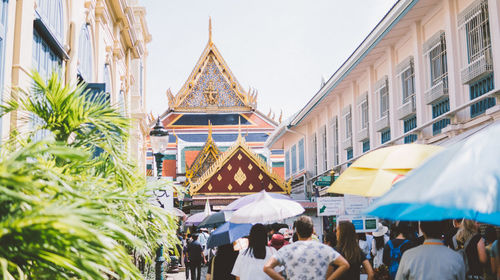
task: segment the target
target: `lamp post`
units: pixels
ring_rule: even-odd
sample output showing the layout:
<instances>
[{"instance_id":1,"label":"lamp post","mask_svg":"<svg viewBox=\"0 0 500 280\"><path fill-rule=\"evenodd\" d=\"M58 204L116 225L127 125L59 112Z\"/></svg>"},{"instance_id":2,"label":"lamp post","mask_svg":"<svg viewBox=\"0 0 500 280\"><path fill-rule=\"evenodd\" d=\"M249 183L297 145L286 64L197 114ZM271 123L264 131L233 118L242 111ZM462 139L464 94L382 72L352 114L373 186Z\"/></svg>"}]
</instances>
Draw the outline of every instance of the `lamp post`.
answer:
<instances>
[{"instance_id":1,"label":"lamp post","mask_svg":"<svg viewBox=\"0 0 500 280\"><path fill-rule=\"evenodd\" d=\"M156 163L157 171L157 176L159 180L162 175L162 166L163 156L162 151L164 151L168 144L168 131L162 126L160 122L160 118L159 117L154 127L150 132L150 139L152 148ZM155 280L163 280L163 263L165 262L165 258L163 256L163 246L162 243L156 251L156 255ZM164 204L160 202L160 197L168 195L164 189L162 194L158 195L155 192L154 194L161 207L164 208Z\"/></svg>"}]
</instances>

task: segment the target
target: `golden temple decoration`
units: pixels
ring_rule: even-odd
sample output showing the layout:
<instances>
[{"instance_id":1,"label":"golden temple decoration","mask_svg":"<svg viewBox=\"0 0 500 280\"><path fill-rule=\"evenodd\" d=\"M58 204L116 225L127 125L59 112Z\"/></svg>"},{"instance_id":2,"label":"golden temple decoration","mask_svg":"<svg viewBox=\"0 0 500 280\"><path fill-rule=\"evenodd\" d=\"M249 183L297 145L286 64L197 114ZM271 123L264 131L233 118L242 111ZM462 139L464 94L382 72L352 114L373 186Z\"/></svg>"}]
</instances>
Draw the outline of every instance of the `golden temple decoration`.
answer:
<instances>
[{"instance_id":1,"label":"golden temple decoration","mask_svg":"<svg viewBox=\"0 0 500 280\"><path fill-rule=\"evenodd\" d=\"M231 171L232 169L232 167L230 163L227 167L228 171Z\"/></svg>"},{"instance_id":2,"label":"golden temple decoration","mask_svg":"<svg viewBox=\"0 0 500 280\"><path fill-rule=\"evenodd\" d=\"M253 169L253 165L251 164L249 164L248 167L249 170L252 170Z\"/></svg>"},{"instance_id":3,"label":"golden temple decoration","mask_svg":"<svg viewBox=\"0 0 500 280\"><path fill-rule=\"evenodd\" d=\"M253 185L251 184L250 183L248 187L250 191L251 190L253 189Z\"/></svg>"},{"instance_id":4,"label":"golden temple decoration","mask_svg":"<svg viewBox=\"0 0 500 280\"><path fill-rule=\"evenodd\" d=\"M211 17L209 17L209 42L212 42L212 24Z\"/></svg>"},{"instance_id":5,"label":"golden temple decoration","mask_svg":"<svg viewBox=\"0 0 500 280\"><path fill-rule=\"evenodd\" d=\"M260 180L264 179L263 178L262 172L260 175L259 173L258 179Z\"/></svg>"},{"instance_id":6,"label":"golden temple decoration","mask_svg":"<svg viewBox=\"0 0 500 280\"><path fill-rule=\"evenodd\" d=\"M246 180L247 178L245 174L240 167L237 172L236 172L234 176L234 180L241 186Z\"/></svg>"},{"instance_id":7,"label":"golden temple decoration","mask_svg":"<svg viewBox=\"0 0 500 280\"><path fill-rule=\"evenodd\" d=\"M222 176L219 174L217 178L219 182L220 181L222 180Z\"/></svg>"},{"instance_id":8,"label":"golden temple decoration","mask_svg":"<svg viewBox=\"0 0 500 280\"><path fill-rule=\"evenodd\" d=\"M242 159L242 155L240 153L237 158L239 159L237 160L241 160Z\"/></svg>"},{"instance_id":9,"label":"golden temple decoration","mask_svg":"<svg viewBox=\"0 0 500 280\"><path fill-rule=\"evenodd\" d=\"M222 152L220 151L212 137L212 126L210 122L208 124L208 134L207 139L205 144L195 158L190 168L186 165L186 177L192 179L195 181L202 176L205 171L218 159Z\"/></svg>"},{"instance_id":10,"label":"golden temple decoration","mask_svg":"<svg viewBox=\"0 0 500 280\"><path fill-rule=\"evenodd\" d=\"M211 190L213 189L212 185L210 184L209 183L208 189Z\"/></svg>"},{"instance_id":11,"label":"golden temple decoration","mask_svg":"<svg viewBox=\"0 0 500 280\"><path fill-rule=\"evenodd\" d=\"M228 190L232 190L232 188L233 188L231 184L228 185Z\"/></svg>"},{"instance_id":12,"label":"golden temple decoration","mask_svg":"<svg viewBox=\"0 0 500 280\"><path fill-rule=\"evenodd\" d=\"M210 105L214 105L217 103L218 97L218 92L214 85L214 83L211 79L208 83L207 87L204 91L203 93L208 104Z\"/></svg>"},{"instance_id":13,"label":"golden temple decoration","mask_svg":"<svg viewBox=\"0 0 500 280\"><path fill-rule=\"evenodd\" d=\"M271 183L270 182L268 186L268 187L270 191L273 187Z\"/></svg>"},{"instance_id":14,"label":"golden temple decoration","mask_svg":"<svg viewBox=\"0 0 500 280\"><path fill-rule=\"evenodd\" d=\"M187 80L175 96L168 89L167 93L169 109L175 111L187 111L185 112L211 110L224 112L245 111L252 111L256 109L257 103L257 91L253 90L245 91L234 76L229 67L212 41L212 22L210 17L209 22L209 40L203 52Z\"/></svg>"}]
</instances>

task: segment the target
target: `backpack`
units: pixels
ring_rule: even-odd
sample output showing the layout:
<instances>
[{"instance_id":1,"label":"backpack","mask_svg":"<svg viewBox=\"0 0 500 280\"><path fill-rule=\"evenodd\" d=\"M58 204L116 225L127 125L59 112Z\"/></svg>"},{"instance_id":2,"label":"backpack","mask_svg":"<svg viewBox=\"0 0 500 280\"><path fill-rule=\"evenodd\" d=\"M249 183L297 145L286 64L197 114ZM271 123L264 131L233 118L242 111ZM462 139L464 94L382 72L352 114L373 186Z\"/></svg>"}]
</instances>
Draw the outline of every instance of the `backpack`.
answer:
<instances>
[{"instance_id":1,"label":"backpack","mask_svg":"<svg viewBox=\"0 0 500 280\"><path fill-rule=\"evenodd\" d=\"M469 267L466 250L470 242L475 236L474 234L473 236L472 236L466 240L463 246L464 247L459 248L457 243L456 245L454 241L454 244L456 252L460 254L460 255L464 261L466 275L469 271ZM454 237L455 239L455 236Z\"/></svg>"},{"instance_id":2,"label":"backpack","mask_svg":"<svg viewBox=\"0 0 500 280\"><path fill-rule=\"evenodd\" d=\"M399 263L401 259L401 247L405 244L409 242L408 240L404 240L398 247L394 247L392 241L393 240L391 240L387 242L387 243L390 249L390 264L388 268L391 279L394 279L396 275L399 265Z\"/></svg>"}]
</instances>

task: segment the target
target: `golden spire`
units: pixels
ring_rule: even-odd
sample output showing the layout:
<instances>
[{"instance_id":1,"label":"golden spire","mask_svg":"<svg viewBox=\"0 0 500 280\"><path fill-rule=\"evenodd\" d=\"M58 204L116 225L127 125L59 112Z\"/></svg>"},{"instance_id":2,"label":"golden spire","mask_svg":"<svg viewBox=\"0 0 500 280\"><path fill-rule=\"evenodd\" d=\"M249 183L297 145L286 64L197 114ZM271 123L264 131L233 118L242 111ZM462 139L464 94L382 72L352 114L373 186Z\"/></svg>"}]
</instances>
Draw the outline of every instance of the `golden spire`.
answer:
<instances>
[{"instance_id":1,"label":"golden spire","mask_svg":"<svg viewBox=\"0 0 500 280\"><path fill-rule=\"evenodd\" d=\"M238 116L238 139L240 142L242 137L241 134L241 116Z\"/></svg>"},{"instance_id":2,"label":"golden spire","mask_svg":"<svg viewBox=\"0 0 500 280\"><path fill-rule=\"evenodd\" d=\"M211 44L212 40L212 26L211 17L209 17L209 41Z\"/></svg>"},{"instance_id":3,"label":"golden spire","mask_svg":"<svg viewBox=\"0 0 500 280\"><path fill-rule=\"evenodd\" d=\"M207 141L212 138L212 126L210 120L208 122L208 136Z\"/></svg>"}]
</instances>

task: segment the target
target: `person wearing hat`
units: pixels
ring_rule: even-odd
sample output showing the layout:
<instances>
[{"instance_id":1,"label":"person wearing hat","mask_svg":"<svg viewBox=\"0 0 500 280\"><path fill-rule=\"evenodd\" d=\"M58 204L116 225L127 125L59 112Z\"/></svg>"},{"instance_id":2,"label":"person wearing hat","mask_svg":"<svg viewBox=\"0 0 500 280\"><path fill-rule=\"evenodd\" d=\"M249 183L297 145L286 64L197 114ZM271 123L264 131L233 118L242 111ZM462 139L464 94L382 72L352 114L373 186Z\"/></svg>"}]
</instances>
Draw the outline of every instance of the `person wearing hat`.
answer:
<instances>
[{"instance_id":1,"label":"person wearing hat","mask_svg":"<svg viewBox=\"0 0 500 280\"><path fill-rule=\"evenodd\" d=\"M389 237L386 235L388 231L388 227L384 226L380 223L377 224L377 229L376 231L372 233L373 238L371 252L373 256L373 265L374 269L376 269L383 264L383 256L384 248L385 244L389 241Z\"/></svg>"},{"instance_id":2,"label":"person wearing hat","mask_svg":"<svg viewBox=\"0 0 500 280\"><path fill-rule=\"evenodd\" d=\"M284 245L288 245L289 243L289 242L285 240L283 235L278 233L276 233L275 235L274 233L268 244L268 246L270 246L276 249L277 250L281 249Z\"/></svg>"}]
</instances>

